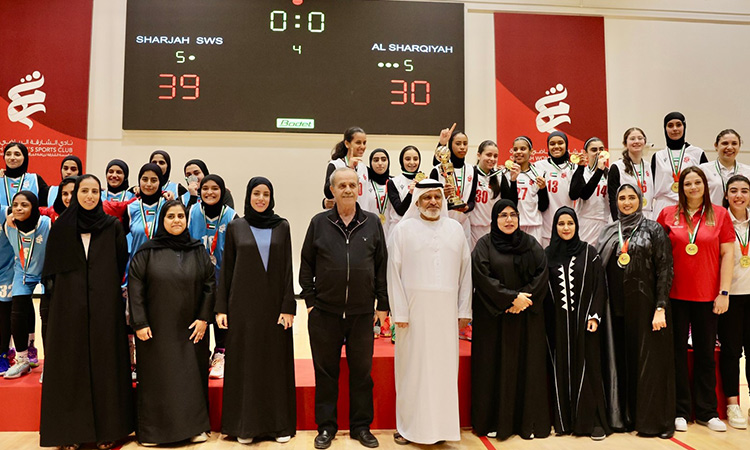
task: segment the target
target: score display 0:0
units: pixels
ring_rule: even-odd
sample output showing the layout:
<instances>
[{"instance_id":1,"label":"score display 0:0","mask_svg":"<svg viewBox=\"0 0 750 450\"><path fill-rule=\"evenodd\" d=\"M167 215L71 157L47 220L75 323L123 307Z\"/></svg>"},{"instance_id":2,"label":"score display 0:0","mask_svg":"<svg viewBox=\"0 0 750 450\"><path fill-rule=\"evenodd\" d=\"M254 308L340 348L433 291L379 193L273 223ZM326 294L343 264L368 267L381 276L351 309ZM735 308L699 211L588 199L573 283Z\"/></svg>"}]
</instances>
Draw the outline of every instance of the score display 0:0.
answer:
<instances>
[{"instance_id":1,"label":"score display 0:0","mask_svg":"<svg viewBox=\"0 0 750 450\"><path fill-rule=\"evenodd\" d=\"M400 100L393 100L389 103L395 105L404 105L410 102L412 104L416 106L425 106L430 104L431 97L430 88L430 83L423 80L415 80L409 85L407 81L403 80L390 80L392 84L401 85L401 89L392 90L391 94L402 96ZM423 101L418 101L416 97L417 86L424 86L425 90L425 96ZM409 98L409 93L411 94Z\"/></svg>"},{"instance_id":2,"label":"score display 0:0","mask_svg":"<svg viewBox=\"0 0 750 450\"><path fill-rule=\"evenodd\" d=\"M287 28L287 19L288 15L286 11L279 10L275 10L270 13L270 30L277 32L284 32ZM308 23L307 28L309 32L316 33L322 33L325 29L325 14L321 12L317 12L313 11L308 14L307 19ZM314 27L314 19L319 18L319 23ZM299 20L301 15L295 15L295 20ZM295 28L300 28L300 24L295 24Z\"/></svg>"},{"instance_id":3,"label":"score display 0:0","mask_svg":"<svg viewBox=\"0 0 750 450\"><path fill-rule=\"evenodd\" d=\"M195 74L185 74L180 76L179 83L180 87L184 89L193 89L194 91L193 95L183 95L180 99L187 100L195 100L199 98L200 94L200 77ZM177 79L174 74L165 74L163 73L158 75L161 78L166 78L170 80L170 84L163 84L159 85L159 89L169 89L169 95L160 95L157 99L164 100L170 100L176 98ZM192 85L186 84L186 80L190 83L192 79Z\"/></svg>"}]
</instances>

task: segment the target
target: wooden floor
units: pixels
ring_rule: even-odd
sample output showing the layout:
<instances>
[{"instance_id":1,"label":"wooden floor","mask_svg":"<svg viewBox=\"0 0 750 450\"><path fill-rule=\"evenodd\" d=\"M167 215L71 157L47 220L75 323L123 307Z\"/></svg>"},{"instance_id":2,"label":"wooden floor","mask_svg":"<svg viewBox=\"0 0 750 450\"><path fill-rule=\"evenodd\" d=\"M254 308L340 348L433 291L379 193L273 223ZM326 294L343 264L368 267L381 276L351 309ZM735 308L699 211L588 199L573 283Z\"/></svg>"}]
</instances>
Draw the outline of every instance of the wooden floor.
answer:
<instances>
[{"instance_id":1,"label":"wooden floor","mask_svg":"<svg viewBox=\"0 0 750 450\"><path fill-rule=\"evenodd\" d=\"M594 449L621 450L648 449L689 449L746 450L750 449L750 430L737 430L730 427L726 433L713 432L698 424L690 424L687 432L676 434L673 440L663 440L656 438L640 438L633 433L612 435L603 441L595 442L587 437L557 436L529 441L514 437L501 442L494 439L480 438L467 429L462 431L462 441L429 446L423 445L402 446L395 444L392 438L393 430L372 430L380 442L380 449L397 449L402 450L410 448L486 450L501 449ZM209 441L201 444L190 444L163 446L157 448L171 448L213 450L250 448L255 449L298 450L313 448L314 431L301 431L287 444L279 444L273 441L264 441L244 446L231 439L216 433L211 435ZM34 432L0 432L0 450L24 450L39 449L39 434ZM294 326L295 358L311 358L306 325L307 316L302 302L298 302L298 312ZM340 431L331 446L331 450L358 450L365 449L358 442L351 439L346 431ZM747 386L744 382L744 358L740 370L742 382L740 402L745 412L750 406L750 398ZM139 446L131 435L131 440L123 443L122 449L148 448ZM9 407L14 402L22 399L2 399L0 407ZM41 331L41 325L37 322L37 331ZM44 350L40 348L40 359ZM35 308L38 312L38 301Z\"/></svg>"}]
</instances>

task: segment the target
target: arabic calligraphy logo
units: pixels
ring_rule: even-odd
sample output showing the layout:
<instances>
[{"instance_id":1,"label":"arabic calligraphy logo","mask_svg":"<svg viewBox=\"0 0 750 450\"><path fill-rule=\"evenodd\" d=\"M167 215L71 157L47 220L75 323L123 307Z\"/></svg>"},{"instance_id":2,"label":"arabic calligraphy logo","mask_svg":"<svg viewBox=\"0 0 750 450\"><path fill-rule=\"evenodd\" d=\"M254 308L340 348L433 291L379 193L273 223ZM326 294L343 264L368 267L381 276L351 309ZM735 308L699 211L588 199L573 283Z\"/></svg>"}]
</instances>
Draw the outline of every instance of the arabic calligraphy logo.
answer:
<instances>
[{"instance_id":1,"label":"arabic calligraphy logo","mask_svg":"<svg viewBox=\"0 0 750 450\"><path fill-rule=\"evenodd\" d=\"M31 129L34 123L28 116L38 112L46 112L46 108L43 104L46 98L46 93L39 90L44 84L44 78L39 71L35 71L21 79L21 83L11 88L8 92L8 96L11 102L8 108L8 117L11 122L19 122ZM27 93L24 95L20 94Z\"/></svg>"},{"instance_id":2,"label":"arabic calligraphy logo","mask_svg":"<svg viewBox=\"0 0 750 450\"><path fill-rule=\"evenodd\" d=\"M539 113L536 118L536 125L539 132L546 133L553 131L563 123L572 123L569 114L570 109L570 105L562 101L567 98L567 91L562 84L558 84L545 92L546 95L535 102L535 108ZM553 106L548 106L553 103L558 103Z\"/></svg>"}]
</instances>

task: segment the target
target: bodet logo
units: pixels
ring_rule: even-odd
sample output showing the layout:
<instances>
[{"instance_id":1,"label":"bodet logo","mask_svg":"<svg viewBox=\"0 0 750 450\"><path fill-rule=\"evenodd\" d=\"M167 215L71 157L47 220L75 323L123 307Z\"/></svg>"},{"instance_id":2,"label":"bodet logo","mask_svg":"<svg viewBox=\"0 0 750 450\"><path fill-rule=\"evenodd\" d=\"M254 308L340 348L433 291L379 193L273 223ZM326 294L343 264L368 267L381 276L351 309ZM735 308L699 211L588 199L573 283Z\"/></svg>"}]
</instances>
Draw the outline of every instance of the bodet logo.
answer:
<instances>
[{"instance_id":1,"label":"bodet logo","mask_svg":"<svg viewBox=\"0 0 750 450\"><path fill-rule=\"evenodd\" d=\"M19 122L31 129L35 123L28 117L38 112L47 112L44 103L47 94L38 89L44 85L44 78L39 71L35 71L21 79L21 83L11 88L8 92L8 96L11 101L7 109L8 119L12 122Z\"/></svg>"},{"instance_id":2,"label":"bodet logo","mask_svg":"<svg viewBox=\"0 0 750 450\"><path fill-rule=\"evenodd\" d=\"M545 96L536 101L535 107L539 114L536 116L536 125L539 132L544 133L548 133L554 131L557 127L563 123L572 123L569 115L570 109L570 105L562 101L567 98L568 92L562 84L559 83L545 92Z\"/></svg>"}]
</instances>

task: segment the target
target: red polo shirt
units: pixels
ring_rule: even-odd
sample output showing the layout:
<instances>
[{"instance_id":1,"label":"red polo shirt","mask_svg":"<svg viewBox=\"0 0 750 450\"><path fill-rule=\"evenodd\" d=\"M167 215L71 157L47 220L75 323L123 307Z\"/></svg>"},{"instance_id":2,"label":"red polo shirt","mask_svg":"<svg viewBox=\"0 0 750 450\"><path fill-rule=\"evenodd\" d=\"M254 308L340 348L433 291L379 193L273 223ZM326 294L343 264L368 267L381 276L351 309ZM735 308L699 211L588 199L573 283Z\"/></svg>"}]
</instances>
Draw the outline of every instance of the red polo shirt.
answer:
<instances>
[{"instance_id":1,"label":"red polo shirt","mask_svg":"<svg viewBox=\"0 0 750 450\"><path fill-rule=\"evenodd\" d=\"M695 242L699 249L697 254L691 256L686 253L686 246L690 243L684 213L679 216L679 223L675 224L674 215L678 205L663 208L656 222L664 227L671 241L674 269L674 277L670 293L671 298L682 300L705 302L713 301L719 293L720 287L720 243L735 242L734 228L728 211L720 206L714 205L715 225L711 226L706 224L705 213L701 220ZM700 217L698 212L695 218Z\"/></svg>"}]
</instances>

